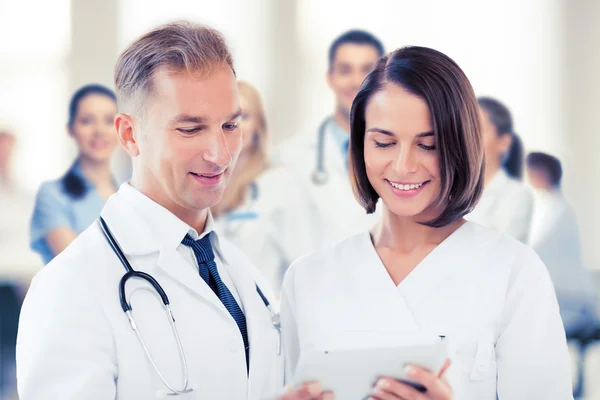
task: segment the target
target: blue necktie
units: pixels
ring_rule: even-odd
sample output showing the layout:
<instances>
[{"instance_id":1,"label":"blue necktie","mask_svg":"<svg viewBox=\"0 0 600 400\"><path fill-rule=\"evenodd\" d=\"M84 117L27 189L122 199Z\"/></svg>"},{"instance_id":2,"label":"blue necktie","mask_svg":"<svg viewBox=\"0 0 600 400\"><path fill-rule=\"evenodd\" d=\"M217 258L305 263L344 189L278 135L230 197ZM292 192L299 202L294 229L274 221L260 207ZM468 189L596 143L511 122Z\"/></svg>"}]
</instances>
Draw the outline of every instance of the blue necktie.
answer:
<instances>
[{"instance_id":1,"label":"blue necktie","mask_svg":"<svg viewBox=\"0 0 600 400\"><path fill-rule=\"evenodd\" d=\"M192 248L196 257L198 263L200 275L218 297L235 321L238 326L244 342L246 357L247 371L249 371L249 346L246 321L245 316L235 299L227 287L221 279L214 258L214 254L210 240L210 233L198 241L194 241L192 237L188 235L183 239L182 244Z\"/></svg>"}]
</instances>

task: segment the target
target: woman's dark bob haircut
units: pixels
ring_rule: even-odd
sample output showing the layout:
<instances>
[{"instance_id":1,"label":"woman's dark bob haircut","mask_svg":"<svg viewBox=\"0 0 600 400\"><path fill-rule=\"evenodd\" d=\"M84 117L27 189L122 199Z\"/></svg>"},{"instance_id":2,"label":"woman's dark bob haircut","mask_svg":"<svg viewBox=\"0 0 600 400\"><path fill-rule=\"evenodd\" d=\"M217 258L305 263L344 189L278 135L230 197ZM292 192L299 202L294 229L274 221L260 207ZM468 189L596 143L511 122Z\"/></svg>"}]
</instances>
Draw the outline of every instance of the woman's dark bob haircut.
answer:
<instances>
[{"instance_id":1,"label":"woman's dark bob haircut","mask_svg":"<svg viewBox=\"0 0 600 400\"><path fill-rule=\"evenodd\" d=\"M358 201L368 213L374 213L379 196L374 189L368 179L364 159L365 111L373 95L382 90L388 85L397 85L424 100L429 107L440 165L441 194L434 206L442 210L436 218L422 224L433 227L443 227L461 218L473 210L481 195L483 188L483 152L478 103L471 85L465 74L453 60L438 51L423 47L403 47L381 58L374 69L366 78L353 102L351 116L350 164L353 188Z\"/></svg>"}]
</instances>

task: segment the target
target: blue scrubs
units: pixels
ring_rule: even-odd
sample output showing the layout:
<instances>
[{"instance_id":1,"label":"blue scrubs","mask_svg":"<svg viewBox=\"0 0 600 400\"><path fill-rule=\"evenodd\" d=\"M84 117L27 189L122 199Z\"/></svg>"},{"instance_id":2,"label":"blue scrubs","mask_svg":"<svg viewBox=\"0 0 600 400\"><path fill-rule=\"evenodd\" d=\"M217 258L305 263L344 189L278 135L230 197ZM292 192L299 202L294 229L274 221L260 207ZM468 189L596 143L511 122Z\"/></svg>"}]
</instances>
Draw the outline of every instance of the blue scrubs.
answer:
<instances>
[{"instance_id":1,"label":"blue scrubs","mask_svg":"<svg viewBox=\"0 0 600 400\"><path fill-rule=\"evenodd\" d=\"M80 198L74 199L65 190L62 178L57 180L44 182L37 193L35 205L30 227L31 249L40 254L45 264L51 261L55 256L46 241L45 236L54 229L60 227L69 227L78 234L91 225L100 214L106 200L98 194L94 186L84 175L77 160L71 167L70 171L82 179L86 189L85 194Z\"/></svg>"}]
</instances>

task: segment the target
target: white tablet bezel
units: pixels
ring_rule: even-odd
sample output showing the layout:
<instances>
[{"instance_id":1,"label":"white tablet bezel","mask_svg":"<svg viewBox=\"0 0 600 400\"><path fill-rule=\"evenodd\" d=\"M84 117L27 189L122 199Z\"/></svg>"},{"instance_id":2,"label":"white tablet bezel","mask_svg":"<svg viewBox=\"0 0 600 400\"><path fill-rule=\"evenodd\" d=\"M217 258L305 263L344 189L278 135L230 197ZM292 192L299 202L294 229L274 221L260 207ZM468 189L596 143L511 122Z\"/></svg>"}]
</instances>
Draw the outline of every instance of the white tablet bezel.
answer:
<instances>
[{"instance_id":1,"label":"white tablet bezel","mask_svg":"<svg viewBox=\"0 0 600 400\"><path fill-rule=\"evenodd\" d=\"M337 398L345 400L362 399L369 395L375 382L382 376L387 376L411 384L415 384L405 374L404 369L405 365L414 365L431 371L438 375L448 355L448 347L446 341L440 341L435 343L374 348L365 348L325 350L312 350L303 352L298 363L292 380L290 384L295 386L305 382L316 381L320 382L324 389L333 391Z\"/></svg>"}]
</instances>

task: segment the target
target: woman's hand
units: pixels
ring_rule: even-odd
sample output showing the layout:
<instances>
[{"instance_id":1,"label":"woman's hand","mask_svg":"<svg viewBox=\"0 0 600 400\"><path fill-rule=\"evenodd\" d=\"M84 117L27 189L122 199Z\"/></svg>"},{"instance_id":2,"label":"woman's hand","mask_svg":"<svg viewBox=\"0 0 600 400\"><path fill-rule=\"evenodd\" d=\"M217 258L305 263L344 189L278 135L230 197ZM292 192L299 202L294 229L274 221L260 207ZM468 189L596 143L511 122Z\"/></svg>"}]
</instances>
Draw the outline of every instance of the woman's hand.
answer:
<instances>
[{"instance_id":1,"label":"woman's hand","mask_svg":"<svg viewBox=\"0 0 600 400\"><path fill-rule=\"evenodd\" d=\"M428 371L417 367L410 366L406 367L405 372L410 379L420 383L426 388L426 392L420 392L408 384L401 383L394 379L385 377L381 378L376 382L371 398L377 400L453 400L453 395L452 390L444 375L451 362L447 359L438 376Z\"/></svg>"}]
</instances>

